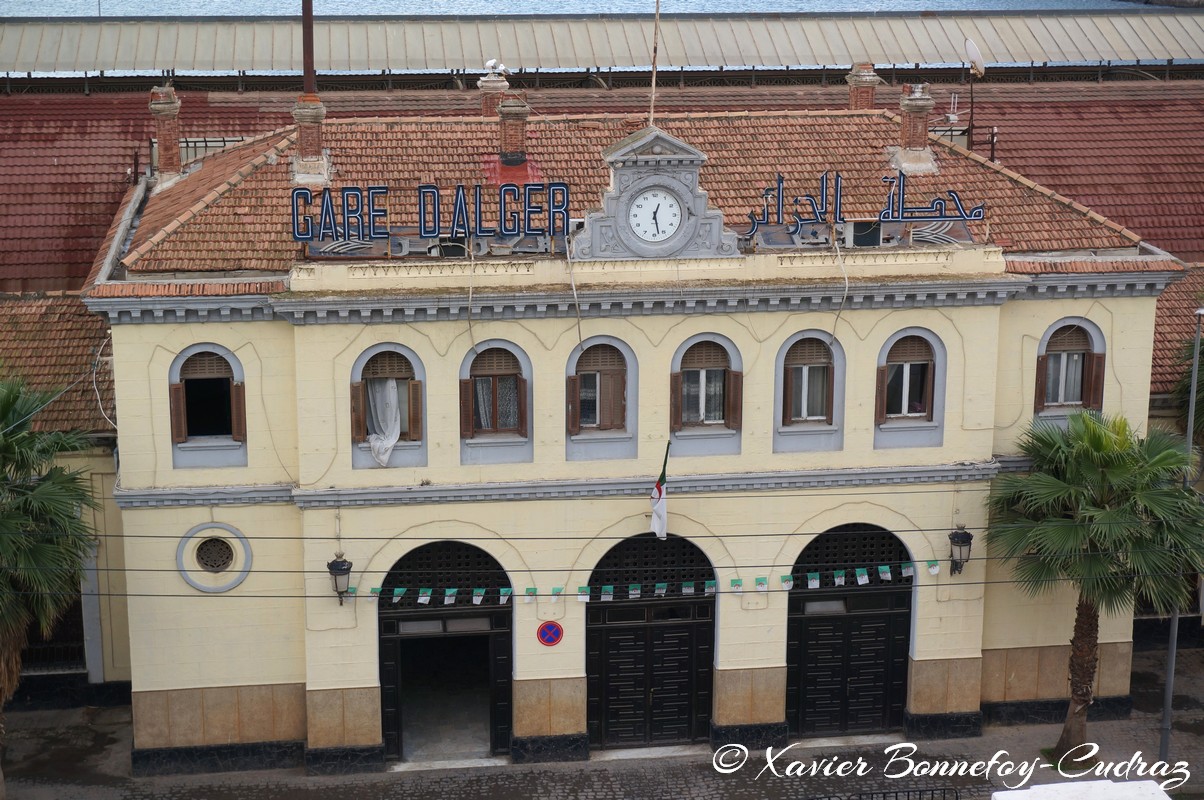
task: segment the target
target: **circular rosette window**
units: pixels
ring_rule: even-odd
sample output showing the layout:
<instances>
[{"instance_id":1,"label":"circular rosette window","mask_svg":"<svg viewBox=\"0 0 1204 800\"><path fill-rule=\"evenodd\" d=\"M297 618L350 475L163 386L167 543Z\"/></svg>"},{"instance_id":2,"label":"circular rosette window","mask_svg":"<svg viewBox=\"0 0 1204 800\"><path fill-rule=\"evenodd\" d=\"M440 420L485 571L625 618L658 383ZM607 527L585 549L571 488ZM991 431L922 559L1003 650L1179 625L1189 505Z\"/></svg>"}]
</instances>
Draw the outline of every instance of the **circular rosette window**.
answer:
<instances>
[{"instance_id":1,"label":"circular rosette window","mask_svg":"<svg viewBox=\"0 0 1204 800\"><path fill-rule=\"evenodd\" d=\"M252 567L252 551L247 537L237 529L225 523L208 522L196 525L183 536L178 544L176 556L177 568L182 578L192 587L202 592L219 593L234 589L244 581Z\"/></svg>"}]
</instances>

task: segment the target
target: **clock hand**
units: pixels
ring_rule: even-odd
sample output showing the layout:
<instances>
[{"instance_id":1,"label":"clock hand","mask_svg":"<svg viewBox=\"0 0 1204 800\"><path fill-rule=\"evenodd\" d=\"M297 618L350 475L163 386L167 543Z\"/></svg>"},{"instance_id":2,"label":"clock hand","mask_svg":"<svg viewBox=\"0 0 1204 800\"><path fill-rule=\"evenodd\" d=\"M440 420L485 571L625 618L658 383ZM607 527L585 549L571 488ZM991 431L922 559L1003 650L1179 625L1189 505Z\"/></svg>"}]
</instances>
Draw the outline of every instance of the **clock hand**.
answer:
<instances>
[{"instance_id":1,"label":"clock hand","mask_svg":"<svg viewBox=\"0 0 1204 800\"><path fill-rule=\"evenodd\" d=\"M659 236L660 231L657 216L660 207L659 203L655 208L652 215L652 219L656 227L656 232Z\"/></svg>"}]
</instances>

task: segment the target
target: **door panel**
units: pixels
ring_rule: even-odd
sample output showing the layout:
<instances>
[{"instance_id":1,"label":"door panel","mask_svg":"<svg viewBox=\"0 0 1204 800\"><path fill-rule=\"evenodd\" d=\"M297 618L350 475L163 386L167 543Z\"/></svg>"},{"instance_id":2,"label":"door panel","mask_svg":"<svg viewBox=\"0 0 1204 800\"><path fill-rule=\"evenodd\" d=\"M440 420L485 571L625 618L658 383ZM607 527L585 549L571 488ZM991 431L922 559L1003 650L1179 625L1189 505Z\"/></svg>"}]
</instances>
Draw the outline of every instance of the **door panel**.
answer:
<instances>
[{"instance_id":1,"label":"door panel","mask_svg":"<svg viewBox=\"0 0 1204 800\"><path fill-rule=\"evenodd\" d=\"M606 740L608 744L647 743L648 692L650 687L648 671L647 645L648 639L646 628L611 629L606 632L605 698L606 702Z\"/></svg>"},{"instance_id":2,"label":"door panel","mask_svg":"<svg viewBox=\"0 0 1204 800\"><path fill-rule=\"evenodd\" d=\"M688 741L691 737L691 724L694 696L692 689L695 657L690 626L652 627L650 646L650 688L648 721L650 742Z\"/></svg>"}]
</instances>

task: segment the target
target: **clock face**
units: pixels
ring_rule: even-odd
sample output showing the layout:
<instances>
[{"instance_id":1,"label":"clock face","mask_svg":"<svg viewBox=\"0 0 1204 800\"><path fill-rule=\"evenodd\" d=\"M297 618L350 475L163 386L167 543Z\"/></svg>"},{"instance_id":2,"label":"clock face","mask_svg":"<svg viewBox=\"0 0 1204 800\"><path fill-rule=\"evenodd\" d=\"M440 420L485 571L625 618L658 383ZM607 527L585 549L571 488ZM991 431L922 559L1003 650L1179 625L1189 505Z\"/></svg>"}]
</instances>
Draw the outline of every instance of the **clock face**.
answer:
<instances>
[{"instance_id":1,"label":"clock face","mask_svg":"<svg viewBox=\"0 0 1204 800\"><path fill-rule=\"evenodd\" d=\"M633 233L641 239L648 242L661 242L672 236L679 228L682 222L682 207L676 195L663 188L652 188L643 191L635 196L629 207L628 222Z\"/></svg>"}]
</instances>

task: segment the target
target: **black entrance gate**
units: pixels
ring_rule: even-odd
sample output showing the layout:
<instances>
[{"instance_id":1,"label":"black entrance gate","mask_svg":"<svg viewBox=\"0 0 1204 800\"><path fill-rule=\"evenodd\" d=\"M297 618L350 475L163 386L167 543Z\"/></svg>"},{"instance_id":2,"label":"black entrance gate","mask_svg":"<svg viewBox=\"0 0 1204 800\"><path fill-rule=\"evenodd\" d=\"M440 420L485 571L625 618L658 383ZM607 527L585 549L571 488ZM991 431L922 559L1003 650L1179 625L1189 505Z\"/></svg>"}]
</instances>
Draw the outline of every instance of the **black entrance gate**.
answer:
<instances>
[{"instance_id":1,"label":"black entrance gate","mask_svg":"<svg viewBox=\"0 0 1204 800\"><path fill-rule=\"evenodd\" d=\"M844 525L824 533L805 548L793 568L794 586L789 599L787 713L791 734L802 737L897 729L903 726L910 627L912 578L902 576L902 565L910 561L906 548L891 532L873 526ZM807 589L807 573L820 573L819 589ZM864 568L870 583L858 586L856 571ZM891 581L880 578L878 567L890 566ZM845 586L837 586L836 573L845 572Z\"/></svg>"},{"instance_id":2,"label":"black entrance gate","mask_svg":"<svg viewBox=\"0 0 1204 800\"><path fill-rule=\"evenodd\" d=\"M714 597L707 594L707 581L714 581L714 571L702 551L685 539L671 535L665 542L648 533L628 539L611 549L593 571L590 581L590 603L587 616L588 726L591 746L604 747L683 743L708 739L710 727L714 630ZM631 586L639 585L639 597L632 597Z\"/></svg>"},{"instance_id":3,"label":"black entrance gate","mask_svg":"<svg viewBox=\"0 0 1204 800\"><path fill-rule=\"evenodd\" d=\"M385 579L379 603L379 642L383 735L386 757L401 758L403 753L403 707L407 696L428 691L430 679L462 684L464 695L474 692L488 696L488 751L494 754L509 753L511 731L512 613L510 605L500 605L500 588L511 588L505 571L497 561L477 547L450 541L421 546L398 561ZM445 589L457 588L455 604L444 604ZM454 726L457 722L450 708L439 724ZM473 589L485 589L481 604L473 604ZM422 589L431 589L428 602L421 603ZM402 588L406 591L398 597L393 590Z\"/></svg>"}]
</instances>

